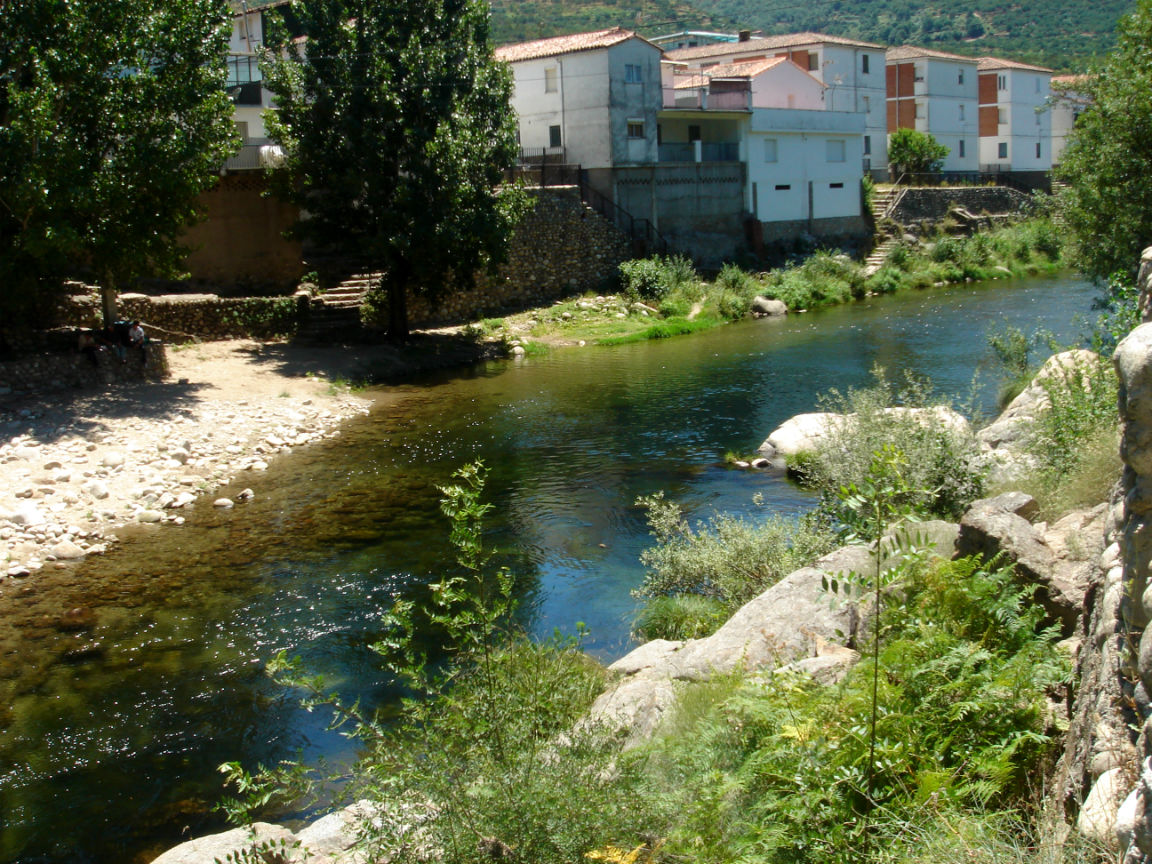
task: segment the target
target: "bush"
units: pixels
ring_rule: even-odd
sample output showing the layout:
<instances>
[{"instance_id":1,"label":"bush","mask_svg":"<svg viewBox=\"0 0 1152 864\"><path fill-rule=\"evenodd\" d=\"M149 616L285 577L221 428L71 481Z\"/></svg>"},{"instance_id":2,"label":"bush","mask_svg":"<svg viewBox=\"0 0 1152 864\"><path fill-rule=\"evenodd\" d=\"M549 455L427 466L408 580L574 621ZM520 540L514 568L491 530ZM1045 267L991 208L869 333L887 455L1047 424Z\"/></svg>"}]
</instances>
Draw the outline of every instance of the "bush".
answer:
<instances>
[{"instance_id":1,"label":"bush","mask_svg":"<svg viewBox=\"0 0 1152 864\"><path fill-rule=\"evenodd\" d=\"M675 291L683 291L689 289L697 280L696 272L690 260L683 256L664 257L654 256L650 258L626 261L619 265L622 293L635 298L654 301L660 301Z\"/></svg>"},{"instance_id":2,"label":"bush","mask_svg":"<svg viewBox=\"0 0 1152 864\"><path fill-rule=\"evenodd\" d=\"M912 492L912 509L923 515L957 519L968 505L982 494L986 472L974 434L894 408L911 408L943 411L949 407L945 401L934 399L929 382L908 376L899 391L887 380L882 369L873 369L875 383L869 388L851 389L845 394L834 390L820 398L820 409L851 417L851 421L835 424L808 459L806 482L820 489L823 495L822 509L835 519L843 520L847 515L836 499L838 489L865 481L876 452L888 446L900 452L907 463L903 471L903 481Z\"/></svg>"},{"instance_id":3,"label":"bush","mask_svg":"<svg viewBox=\"0 0 1152 864\"><path fill-rule=\"evenodd\" d=\"M695 595L675 595L649 598L639 612L632 628L636 638L646 641L655 639L684 640L702 638L711 634L726 622L731 613L727 605L718 598Z\"/></svg>"},{"instance_id":4,"label":"bush","mask_svg":"<svg viewBox=\"0 0 1152 864\"><path fill-rule=\"evenodd\" d=\"M839 687L825 687L800 674L778 673L723 690L709 702L687 701L683 715L672 720L673 734L657 740L649 761L656 789L678 790L668 808L678 815L668 843L669 858L713 861L816 862L924 860L916 841L936 818L986 826L1024 827L1018 816L991 810L1020 811L1029 803L1029 778L1056 750L1045 723L1047 691L1064 686L1071 671L1052 630L1036 630L1043 612L1030 602L1031 589L1018 586L1011 568L985 567L971 558L910 572L881 614L886 644L880 655L875 774L869 795L863 770L869 758L868 723L873 684L871 660L859 663Z\"/></svg>"},{"instance_id":5,"label":"bush","mask_svg":"<svg viewBox=\"0 0 1152 864\"><path fill-rule=\"evenodd\" d=\"M635 596L647 599L693 595L718 600L729 613L761 593L788 573L810 563L835 547L835 539L825 524L813 517L796 520L773 516L760 523L729 515L717 515L693 529L683 517L680 506L658 493L638 500L637 504L646 508L649 525L657 544L642 552L641 561L649 571Z\"/></svg>"}]
</instances>

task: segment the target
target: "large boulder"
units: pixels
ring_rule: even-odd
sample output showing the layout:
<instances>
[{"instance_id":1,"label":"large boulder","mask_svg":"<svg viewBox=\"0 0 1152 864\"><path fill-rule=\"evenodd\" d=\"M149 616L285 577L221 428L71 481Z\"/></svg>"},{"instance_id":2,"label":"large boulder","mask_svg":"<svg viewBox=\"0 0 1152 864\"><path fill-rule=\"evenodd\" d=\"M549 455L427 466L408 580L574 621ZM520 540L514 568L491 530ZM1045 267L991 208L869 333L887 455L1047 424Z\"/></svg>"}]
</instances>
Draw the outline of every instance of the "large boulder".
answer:
<instances>
[{"instance_id":1,"label":"large boulder","mask_svg":"<svg viewBox=\"0 0 1152 864\"><path fill-rule=\"evenodd\" d=\"M243 860L240 855L262 843L275 844L279 849L281 842L290 846L297 840L294 833L284 827L267 823L257 822L249 828L240 828L191 840L169 850L153 860L152 864L212 864L217 861L224 862L231 855L233 860ZM292 860L304 860L302 856L293 856Z\"/></svg>"},{"instance_id":2,"label":"large boulder","mask_svg":"<svg viewBox=\"0 0 1152 864\"><path fill-rule=\"evenodd\" d=\"M856 414L841 414L833 412L812 412L793 416L773 431L761 446L761 451L774 453L781 456L789 456L814 450L831 435L841 431L850 434L856 419ZM895 407L884 409L882 413L895 421L910 420L926 427L940 427L960 435L968 435L971 427L966 418L949 408L942 406L924 408Z\"/></svg>"},{"instance_id":3,"label":"large boulder","mask_svg":"<svg viewBox=\"0 0 1152 864\"><path fill-rule=\"evenodd\" d=\"M1077 349L1053 355L1045 362L1027 387L1013 399L996 420L977 433L977 438L984 450L997 450L1020 451L1025 447L1036 419L1051 405L1047 389L1048 383L1057 380L1067 380L1074 375L1080 375L1103 362L1100 356L1092 351Z\"/></svg>"}]
</instances>

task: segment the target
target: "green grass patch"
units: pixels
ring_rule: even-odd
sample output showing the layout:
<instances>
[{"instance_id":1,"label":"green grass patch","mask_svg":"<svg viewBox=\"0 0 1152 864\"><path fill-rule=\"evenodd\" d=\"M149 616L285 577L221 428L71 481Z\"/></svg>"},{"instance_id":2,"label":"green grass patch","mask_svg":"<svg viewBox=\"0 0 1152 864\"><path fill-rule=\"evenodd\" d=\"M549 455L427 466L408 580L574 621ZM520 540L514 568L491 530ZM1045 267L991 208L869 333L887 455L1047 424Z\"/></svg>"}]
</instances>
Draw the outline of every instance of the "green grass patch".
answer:
<instances>
[{"instance_id":1,"label":"green grass patch","mask_svg":"<svg viewBox=\"0 0 1152 864\"><path fill-rule=\"evenodd\" d=\"M641 330L618 336L609 336L598 339L596 344L605 345L620 345L666 338L698 332L719 326L725 322L706 317L699 317L691 320L676 318L650 325Z\"/></svg>"}]
</instances>

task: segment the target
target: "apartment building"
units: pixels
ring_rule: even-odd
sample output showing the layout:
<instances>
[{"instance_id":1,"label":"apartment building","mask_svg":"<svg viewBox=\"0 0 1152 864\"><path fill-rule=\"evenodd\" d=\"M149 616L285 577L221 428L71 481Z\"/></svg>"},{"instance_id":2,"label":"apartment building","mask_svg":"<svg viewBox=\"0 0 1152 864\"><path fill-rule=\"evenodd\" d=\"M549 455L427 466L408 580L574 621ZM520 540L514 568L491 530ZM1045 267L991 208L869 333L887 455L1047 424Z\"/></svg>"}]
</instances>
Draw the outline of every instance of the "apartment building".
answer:
<instances>
[{"instance_id":1,"label":"apartment building","mask_svg":"<svg viewBox=\"0 0 1152 864\"><path fill-rule=\"evenodd\" d=\"M886 100L888 133L901 129L911 129L930 134L949 150L942 169L947 172L976 172L979 168L980 151L978 97L979 72L977 59L911 46L890 48L886 53Z\"/></svg>"},{"instance_id":2,"label":"apartment building","mask_svg":"<svg viewBox=\"0 0 1152 864\"><path fill-rule=\"evenodd\" d=\"M980 170L987 172L1013 171L1020 172L1048 171L1053 165L1052 114L1050 107L1052 70L1041 67L998 58L984 57L979 60L979 98Z\"/></svg>"}]
</instances>

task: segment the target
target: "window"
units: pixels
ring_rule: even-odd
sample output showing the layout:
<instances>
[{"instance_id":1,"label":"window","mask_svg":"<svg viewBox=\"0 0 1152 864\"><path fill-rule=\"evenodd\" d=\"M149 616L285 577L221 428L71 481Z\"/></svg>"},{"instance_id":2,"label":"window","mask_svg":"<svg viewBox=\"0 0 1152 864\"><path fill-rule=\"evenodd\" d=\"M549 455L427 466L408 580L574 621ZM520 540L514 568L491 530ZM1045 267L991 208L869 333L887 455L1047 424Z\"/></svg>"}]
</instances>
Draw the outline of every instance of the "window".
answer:
<instances>
[{"instance_id":1,"label":"window","mask_svg":"<svg viewBox=\"0 0 1152 864\"><path fill-rule=\"evenodd\" d=\"M625 79L626 83L642 83L642 66L638 64L625 64Z\"/></svg>"},{"instance_id":2,"label":"window","mask_svg":"<svg viewBox=\"0 0 1152 864\"><path fill-rule=\"evenodd\" d=\"M765 139L764 144L764 161L768 163L776 163L778 159L777 139Z\"/></svg>"},{"instance_id":3,"label":"window","mask_svg":"<svg viewBox=\"0 0 1152 864\"><path fill-rule=\"evenodd\" d=\"M630 139L642 139L645 137L644 124L643 120L633 120L631 119L627 121L627 137Z\"/></svg>"},{"instance_id":4,"label":"window","mask_svg":"<svg viewBox=\"0 0 1152 864\"><path fill-rule=\"evenodd\" d=\"M561 129L560 125L549 126L549 146L554 148L562 146Z\"/></svg>"},{"instance_id":5,"label":"window","mask_svg":"<svg viewBox=\"0 0 1152 864\"><path fill-rule=\"evenodd\" d=\"M701 127L698 125L688 125L688 141L693 142L701 140Z\"/></svg>"},{"instance_id":6,"label":"window","mask_svg":"<svg viewBox=\"0 0 1152 864\"><path fill-rule=\"evenodd\" d=\"M843 189L844 187L843 182L835 182L830 184L830 189Z\"/></svg>"},{"instance_id":7,"label":"window","mask_svg":"<svg viewBox=\"0 0 1152 864\"><path fill-rule=\"evenodd\" d=\"M867 156L871 154L871 136L867 135L863 139L863 155Z\"/></svg>"},{"instance_id":8,"label":"window","mask_svg":"<svg viewBox=\"0 0 1152 864\"><path fill-rule=\"evenodd\" d=\"M558 72L557 68L553 67L544 69L545 93L552 93L557 92L558 88Z\"/></svg>"},{"instance_id":9,"label":"window","mask_svg":"<svg viewBox=\"0 0 1152 864\"><path fill-rule=\"evenodd\" d=\"M810 52L808 56L808 67L809 71L818 71L820 68L819 57L816 52Z\"/></svg>"},{"instance_id":10,"label":"window","mask_svg":"<svg viewBox=\"0 0 1152 864\"><path fill-rule=\"evenodd\" d=\"M997 110L998 124L1002 125L1007 124L1008 120L1007 115L1007 110L1004 108L998 108Z\"/></svg>"},{"instance_id":11,"label":"window","mask_svg":"<svg viewBox=\"0 0 1152 864\"><path fill-rule=\"evenodd\" d=\"M997 77L997 89L1000 91L1007 91L1007 78L1005 74L999 74Z\"/></svg>"},{"instance_id":12,"label":"window","mask_svg":"<svg viewBox=\"0 0 1152 864\"><path fill-rule=\"evenodd\" d=\"M962 67L958 71L958 85L963 86L965 82L965 71Z\"/></svg>"},{"instance_id":13,"label":"window","mask_svg":"<svg viewBox=\"0 0 1152 864\"><path fill-rule=\"evenodd\" d=\"M1007 142L998 142L998 158L1003 159L1008 158L1008 146Z\"/></svg>"},{"instance_id":14,"label":"window","mask_svg":"<svg viewBox=\"0 0 1152 864\"><path fill-rule=\"evenodd\" d=\"M1037 142L1035 146L1036 148L1036 157L1037 159L1041 158L1041 143Z\"/></svg>"},{"instance_id":15,"label":"window","mask_svg":"<svg viewBox=\"0 0 1152 864\"><path fill-rule=\"evenodd\" d=\"M959 121L964 123L965 119L965 105L961 103L958 107Z\"/></svg>"},{"instance_id":16,"label":"window","mask_svg":"<svg viewBox=\"0 0 1152 864\"><path fill-rule=\"evenodd\" d=\"M914 69L914 81L918 83L925 81L925 70L923 64L915 64Z\"/></svg>"},{"instance_id":17,"label":"window","mask_svg":"<svg viewBox=\"0 0 1152 864\"><path fill-rule=\"evenodd\" d=\"M236 121L235 123L236 129L241 138L243 143L247 143L249 138L248 133L248 122L244 121Z\"/></svg>"},{"instance_id":18,"label":"window","mask_svg":"<svg viewBox=\"0 0 1152 864\"><path fill-rule=\"evenodd\" d=\"M869 113L871 108L871 98L868 96L862 96L863 110L865 114Z\"/></svg>"},{"instance_id":19,"label":"window","mask_svg":"<svg viewBox=\"0 0 1152 864\"><path fill-rule=\"evenodd\" d=\"M776 191L787 191L791 190L791 185L785 184L779 184L774 187Z\"/></svg>"},{"instance_id":20,"label":"window","mask_svg":"<svg viewBox=\"0 0 1152 864\"><path fill-rule=\"evenodd\" d=\"M862 54L862 74L870 74L870 56L867 54Z\"/></svg>"},{"instance_id":21,"label":"window","mask_svg":"<svg viewBox=\"0 0 1152 864\"><path fill-rule=\"evenodd\" d=\"M964 139L960 139L958 143L958 154L959 158L965 158L966 143Z\"/></svg>"},{"instance_id":22,"label":"window","mask_svg":"<svg viewBox=\"0 0 1152 864\"><path fill-rule=\"evenodd\" d=\"M846 158L845 147L845 140L830 139L826 141L826 161L832 163L840 163L845 162Z\"/></svg>"},{"instance_id":23,"label":"window","mask_svg":"<svg viewBox=\"0 0 1152 864\"><path fill-rule=\"evenodd\" d=\"M1037 76L1034 80L1035 93L1039 94L1042 92L1041 83L1041 79Z\"/></svg>"},{"instance_id":24,"label":"window","mask_svg":"<svg viewBox=\"0 0 1152 864\"><path fill-rule=\"evenodd\" d=\"M923 102L916 102L915 105L915 115L914 115L916 119L922 119L926 116L925 111L925 106Z\"/></svg>"}]
</instances>

